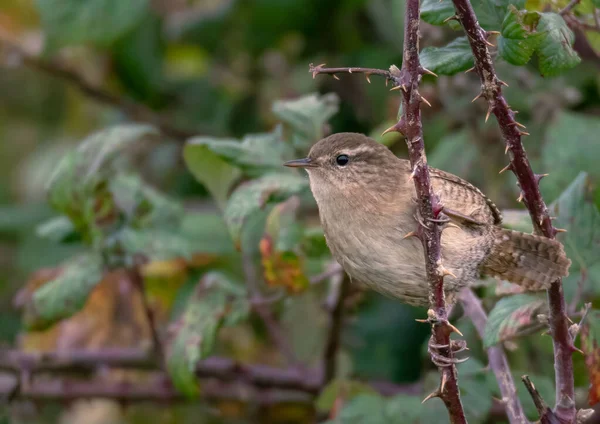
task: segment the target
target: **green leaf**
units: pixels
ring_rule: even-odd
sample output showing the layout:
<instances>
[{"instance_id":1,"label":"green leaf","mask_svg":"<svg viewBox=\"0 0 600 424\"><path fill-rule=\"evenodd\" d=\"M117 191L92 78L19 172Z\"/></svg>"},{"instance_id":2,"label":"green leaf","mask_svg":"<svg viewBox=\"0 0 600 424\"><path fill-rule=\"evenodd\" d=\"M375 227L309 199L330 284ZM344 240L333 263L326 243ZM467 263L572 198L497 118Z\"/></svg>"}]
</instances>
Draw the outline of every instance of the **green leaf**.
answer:
<instances>
[{"instance_id":1,"label":"green leaf","mask_svg":"<svg viewBox=\"0 0 600 424\"><path fill-rule=\"evenodd\" d=\"M270 174L243 184L238 187L231 196L224 212L224 217L235 245L239 247L241 235L244 225L250 216L260 211L268 205L273 203L282 201L295 194L299 194L308 189L308 180L296 174L288 173L290 174Z\"/></svg>"},{"instance_id":2,"label":"green leaf","mask_svg":"<svg viewBox=\"0 0 600 424\"><path fill-rule=\"evenodd\" d=\"M473 165L478 157L477 146L469 139L469 133L466 129L450 134L441 139L436 147L428 157L428 161L432 166L465 178L468 178L473 169ZM462 152L457 156L456 152Z\"/></svg>"},{"instance_id":3,"label":"green leaf","mask_svg":"<svg viewBox=\"0 0 600 424\"><path fill-rule=\"evenodd\" d=\"M378 394L372 393L360 393L345 403L335 420L329 421L330 424L360 424L364 423L375 424L404 424L419 423L422 407L420 398L401 394L387 399Z\"/></svg>"},{"instance_id":4,"label":"green leaf","mask_svg":"<svg viewBox=\"0 0 600 424\"><path fill-rule=\"evenodd\" d=\"M313 227L305 228L300 243L302 252L308 257L315 258L319 258L331 254L327 245L322 227L318 226L319 227Z\"/></svg>"},{"instance_id":5,"label":"green leaf","mask_svg":"<svg viewBox=\"0 0 600 424\"><path fill-rule=\"evenodd\" d=\"M526 0L474 0L472 3L475 13L481 26L488 31L499 31L510 6L512 6L518 10L524 9L525 7Z\"/></svg>"},{"instance_id":6,"label":"green leaf","mask_svg":"<svg viewBox=\"0 0 600 424\"><path fill-rule=\"evenodd\" d=\"M235 320L225 319L231 309L236 320L240 320L247 316L249 308L244 287L234 283L223 274L217 272L213 272L205 275L196 287L193 294L189 299L180 319L175 324L171 339L167 342L166 351L166 366L174 386L183 394L191 398L197 397L201 393L195 374L195 368L199 360L206 358L212 352L219 329L225 324L231 325L236 324Z\"/></svg>"},{"instance_id":7,"label":"green leaf","mask_svg":"<svg viewBox=\"0 0 600 424\"><path fill-rule=\"evenodd\" d=\"M293 151L290 145L285 143L282 139L281 128L277 127L273 132L269 133L246 135L241 142L234 139L218 139L210 137L194 137L187 142L186 148L193 149L193 146L204 146L225 161L240 168L249 175L254 176L261 175L275 169L281 169L282 163L287 159L293 157Z\"/></svg>"},{"instance_id":8,"label":"green leaf","mask_svg":"<svg viewBox=\"0 0 600 424\"><path fill-rule=\"evenodd\" d=\"M557 217L554 226L567 229L567 233L560 234L558 238L564 245L566 254L572 261L568 276L563 281L566 298L572 297L579 285L583 284L584 294L591 292L595 294L600 293L600 257L598 253L600 249L600 213L593 200L592 185L588 176L583 171L550 207L550 214Z\"/></svg>"},{"instance_id":9,"label":"green leaf","mask_svg":"<svg viewBox=\"0 0 600 424\"><path fill-rule=\"evenodd\" d=\"M58 216L45 221L36 228L36 233L39 237L46 238L55 242L58 243L64 242L70 239L76 239L75 229L71 221L66 216Z\"/></svg>"},{"instance_id":10,"label":"green leaf","mask_svg":"<svg viewBox=\"0 0 600 424\"><path fill-rule=\"evenodd\" d=\"M148 7L148 0L130 0L126 1L114 0L95 0L75 1L53 0L36 0L43 27L49 39L49 43L54 46L90 43L106 47L132 29L144 16Z\"/></svg>"},{"instance_id":11,"label":"green leaf","mask_svg":"<svg viewBox=\"0 0 600 424\"><path fill-rule=\"evenodd\" d=\"M143 255L152 261L167 260L177 258L191 259L192 255L197 252L194 241L189 239L186 234L158 228L156 229L136 229L126 228L119 234L118 238L122 247L126 253L132 256L138 254Z\"/></svg>"},{"instance_id":12,"label":"green leaf","mask_svg":"<svg viewBox=\"0 0 600 424\"><path fill-rule=\"evenodd\" d=\"M538 324L537 315L546 308L546 302L538 296L526 294L502 298L498 301L489 315L485 330L483 341L486 348L501 342L517 336L522 332Z\"/></svg>"},{"instance_id":13,"label":"green leaf","mask_svg":"<svg viewBox=\"0 0 600 424\"><path fill-rule=\"evenodd\" d=\"M37 330L45 329L59 320L69 317L80 310L84 305L92 289L101 281L103 274L103 263L102 258L99 254L89 253L77 257L64 264L61 275L53 280L48 282L36 290L25 306L24 322L28 329Z\"/></svg>"},{"instance_id":14,"label":"green leaf","mask_svg":"<svg viewBox=\"0 0 600 424\"><path fill-rule=\"evenodd\" d=\"M236 251L229 235L228 229L222 216L218 214L203 212L190 212L184 216L180 226L180 231L188 236L195 243L197 252L219 255L230 255Z\"/></svg>"},{"instance_id":15,"label":"green leaf","mask_svg":"<svg viewBox=\"0 0 600 424\"><path fill-rule=\"evenodd\" d=\"M421 18L426 22L433 25L444 25L444 21L455 14L455 10L453 5L451 1L427 0L423 0L421 7Z\"/></svg>"},{"instance_id":16,"label":"green leaf","mask_svg":"<svg viewBox=\"0 0 600 424\"><path fill-rule=\"evenodd\" d=\"M117 126L97 132L85 139L79 146L64 157L59 164L50 180L48 190L50 204L57 210L68 216L78 230L85 226L91 226L98 213L98 196L106 196L106 182L116 174L127 162L127 152L136 144L147 137L158 135L156 130L147 125L130 124Z\"/></svg>"},{"instance_id":17,"label":"green leaf","mask_svg":"<svg viewBox=\"0 0 600 424\"><path fill-rule=\"evenodd\" d=\"M597 165L597 159L600 155L600 143L598 143L598 134L600 134L600 117L564 111L560 113L549 125L546 132L547 140L542 151L543 172L551 172L551 176L542 180L541 189L546 199L555 200L573 181L581 171L587 172L594 182L600 182L600 169Z\"/></svg>"},{"instance_id":18,"label":"green leaf","mask_svg":"<svg viewBox=\"0 0 600 424\"><path fill-rule=\"evenodd\" d=\"M474 65L471 49L467 37L458 37L447 45L443 47L427 47L422 50L420 54L421 65L426 68L440 75L452 75L468 69Z\"/></svg>"},{"instance_id":19,"label":"green leaf","mask_svg":"<svg viewBox=\"0 0 600 424\"><path fill-rule=\"evenodd\" d=\"M323 130L324 126L328 121L339 109L339 99L336 93L330 93L325 95L310 94L293 100L279 101L275 102L272 109L274 114L282 121L290 126L292 131L292 141L294 146L300 150L304 150L308 148L317 141L323 138Z\"/></svg>"},{"instance_id":20,"label":"green leaf","mask_svg":"<svg viewBox=\"0 0 600 424\"><path fill-rule=\"evenodd\" d=\"M229 193L236 181L241 177L241 173L240 169L232 165L211 150L209 146L195 142L188 142L184 148L183 156L187 166L190 171L199 182L203 184L213 197L220 208L224 210Z\"/></svg>"},{"instance_id":21,"label":"green leaf","mask_svg":"<svg viewBox=\"0 0 600 424\"><path fill-rule=\"evenodd\" d=\"M459 380L459 385L461 393L461 398L467 417L468 422L482 422L489 412L492 407L492 395L487 377L488 373L485 370L485 366L480 362L473 358L458 366Z\"/></svg>"},{"instance_id":22,"label":"green leaf","mask_svg":"<svg viewBox=\"0 0 600 424\"><path fill-rule=\"evenodd\" d=\"M581 59L572 47L575 40L575 36L561 16L555 13L541 13L541 17L537 29L539 33L544 33L537 51L539 58L539 67L543 76L552 76L557 75L564 71L572 68L579 64Z\"/></svg>"},{"instance_id":23,"label":"green leaf","mask_svg":"<svg viewBox=\"0 0 600 424\"><path fill-rule=\"evenodd\" d=\"M498 51L501 57L509 63L519 66L525 65L531 58L534 52L540 44L544 35L545 34L534 31L540 19L540 14L536 12L518 11L512 4L502 24L501 34L498 38Z\"/></svg>"}]
</instances>

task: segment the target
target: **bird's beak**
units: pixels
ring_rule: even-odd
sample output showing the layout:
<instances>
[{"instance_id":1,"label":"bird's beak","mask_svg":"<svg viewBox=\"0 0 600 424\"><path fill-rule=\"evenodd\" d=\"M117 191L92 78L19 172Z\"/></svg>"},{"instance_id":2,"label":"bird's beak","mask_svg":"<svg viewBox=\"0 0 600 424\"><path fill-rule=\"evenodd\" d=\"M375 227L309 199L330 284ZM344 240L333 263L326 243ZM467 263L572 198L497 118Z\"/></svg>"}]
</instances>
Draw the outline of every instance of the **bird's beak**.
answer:
<instances>
[{"instance_id":1,"label":"bird's beak","mask_svg":"<svg viewBox=\"0 0 600 424\"><path fill-rule=\"evenodd\" d=\"M315 163L311 162L311 158L302 158L304 159L299 159L287 161L282 165L289 167L300 167L305 168L314 167L318 166Z\"/></svg>"}]
</instances>

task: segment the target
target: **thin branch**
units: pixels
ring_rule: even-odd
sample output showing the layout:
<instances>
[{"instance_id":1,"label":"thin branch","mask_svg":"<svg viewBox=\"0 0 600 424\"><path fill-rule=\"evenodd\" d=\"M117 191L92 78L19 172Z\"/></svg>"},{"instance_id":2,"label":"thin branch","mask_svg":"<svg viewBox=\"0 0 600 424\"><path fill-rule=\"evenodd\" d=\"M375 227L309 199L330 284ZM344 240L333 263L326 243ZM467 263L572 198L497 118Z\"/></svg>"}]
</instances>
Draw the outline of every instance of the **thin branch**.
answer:
<instances>
[{"instance_id":1,"label":"thin branch","mask_svg":"<svg viewBox=\"0 0 600 424\"><path fill-rule=\"evenodd\" d=\"M315 66L311 63L309 66L309 72L312 73L313 79L320 74L327 74L332 75L335 79L339 79L336 74L345 73L351 74L356 73L365 74L366 79L370 84L370 75L375 75L384 77L387 85L388 81L392 81L395 86L399 86L399 78L391 73L390 71L372 68L351 67L335 68L324 68L325 64Z\"/></svg>"},{"instance_id":2,"label":"thin branch","mask_svg":"<svg viewBox=\"0 0 600 424\"><path fill-rule=\"evenodd\" d=\"M581 0L571 0L567 5L567 6L560 11L559 14L562 16L569 13L571 10L581 2Z\"/></svg>"},{"instance_id":3,"label":"thin branch","mask_svg":"<svg viewBox=\"0 0 600 424\"><path fill-rule=\"evenodd\" d=\"M474 57L475 67L482 84L482 94L488 102L488 111L495 115L510 155L511 163L510 169L516 176L523 195L524 202L529 211L535 232L554 239L557 231L552 225L548 210L539 190L540 175L534 175L520 137L527 134L520 130L513 111L509 107L502 93L502 82L498 78L487 45L488 33L481 28L469 0L452 0L456 10L456 16L467 34ZM549 321L554 348L556 389L556 414L564 422L572 423L576 416L574 397L574 385L572 355L574 348L568 329L568 320L561 279L552 283L548 291Z\"/></svg>"},{"instance_id":4,"label":"thin branch","mask_svg":"<svg viewBox=\"0 0 600 424\"><path fill-rule=\"evenodd\" d=\"M335 377L337 366L337 359L339 351L342 326L343 328L344 302L350 288L350 282L347 276L342 275L338 272L331 279L330 293L327 298L326 305L326 309L329 313L328 333L326 339L323 362L323 387Z\"/></svg>"},{"instance_id":5,"label":"thin branch","mask_svg":"<svg viewBox=\"0 0 600 424\"><path fill-rule=\"evenodd\" d=\"M88 82L84 77L74 70L58 62L43 59L29 52L0 28L0 44L4 45L8 51L16 55L21 62L28 67L59 79L75 87L85 95L98 102L117 108L134 121L144 122L154 125L166 135L178 140L183 141L199 134L196 132L176 127L171 124L172 119L161 115L144 105L123 97L118 96Z\"/></svg>"},{"instance_id":6,"label":"thin branch","mask_svg":"<svg viewBox=\"0 0 600 424\"><path fill-rule=\"evenodd\" d=\"M527 375L522 376L522 380L531 396L533 400L539 415L541 424L561 424L561 421L559 419L545 402Z\"/></svg>"},{"instance_id":7,"label":"thin branch","mask_svg":"<svg viewBox=\"0 0 600 424\"><path fill-rule=\"evenodd\" d=\"M342 274L343 270L341 266L337 262L330 265L327 270L310 278L310 283L314 285L318 284L322 282L330 279L334 276L338 274Z\"/></svg>"},{"instance_id":8,"label":"thin branch","mask_svg":"<svg viewBox=\"0 0 600 424\"><path fill-rule=\"evenodd\" d=\"M153 309L149 302L144 281L139 269L137 267L129 272L129 277L131 282L137 289L140 295L143 309L150 331L153 344L154 352L162 367L165 363L165 357L163 345L159 333Z\"/></svg>"},{"instance_id":9,"label":"thin branch","mask_svg":"<svg viewBox=\"0 0 600 424\"><path fill-rule=\"evenodd\" d=\"M440 397L446 406L452 423L467 423L460 398L457 374L450 336L453 331L458 331L448 322L444 288L444 277L446 273L441 260L441 225L437 222L443 217L441 204L432 189L426 157L423 137L420 106L422 102L428 103L418 91L422 74L431 72L421 67L419 59L419 25L420 15L419 0L407 0L405 15L403 61L401 71L392 66L392 73L400 77L400 86L402 90L402 116L395 129L405 135L417 197L418 214L420 218L417 233L423 244L425 264L429 286L429 296L430 308L428 312L428 320L432 325L432 341L439 347L439 354L445 361L434 361L440 370L441 378L440 387L428 397ZM432 360L436 353L432 352ZM435 349L430 343L430 348Z\"/></svg>"},{"instance_id":10,"label":"thin branch","mask_svg":"<svg viewBox=\"0 0 600 424\"><path fill-rule=\"evenodd\" d=\"M500 389L502 399L510 424L519 424L528 423L522 406L517 395L516 387L511 373L507 358L503 350L500 346L494 346L487 349L490 367L494 373ZM470 318L474 325L480 337L483 338L487 321L487 317L480 300L473 292L470 288L464 288L460 294L460 300L466 316Z\"/></svg>"},{"instance_id":11,"label":"thin branch","mask_svg":"<svg viewBox=\"0 0 600 424\"><path fill-rule=\"evenodd\" d=\"M287 338L279 324L273 315L268 302L264 299L260 289L257 277L257 271L252 258L247 253L243 252L242 255L243 268L250 298L252 307L254 311L262 320L272 341L279 350L285 357L289 363L296 364L297 360L293 350Z\"/></svg>"}]
</instances>

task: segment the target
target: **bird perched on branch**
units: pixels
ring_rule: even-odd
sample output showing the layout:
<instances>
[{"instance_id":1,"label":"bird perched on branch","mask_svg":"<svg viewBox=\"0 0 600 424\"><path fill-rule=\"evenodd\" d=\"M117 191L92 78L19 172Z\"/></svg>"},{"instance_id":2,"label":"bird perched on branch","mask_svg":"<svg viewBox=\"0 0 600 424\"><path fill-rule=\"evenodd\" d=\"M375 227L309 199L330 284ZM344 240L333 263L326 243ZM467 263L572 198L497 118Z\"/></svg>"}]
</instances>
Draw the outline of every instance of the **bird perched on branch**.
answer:
<instances>
[{"instance_id":1,"label":"bird perched on branch","mask_svg":"<svg viewBox=\"0 0 600 424\"><path fill-rule=\"evenodd\" d=\"M314 145L306 158L285 162L286 167L303 167L308 173L312 192L316 200L327 243L334 257L351 277L379 292L416 306L428 305L428 287L422 242L413 236L418 225L432 225L419 219L409 161L398 158L385 146L361 134L353 133L338 133L321 140ZM461 178L440 170L429 168L433 191L440 198L444 214L450 219L444 225L441 238L441 268L446 276L444 282L447 300L453 303L456 292L486 275L509 281L531 291L545 289L558 278L567 276L571 261L566 257L562 244L557 241L540 236L499 228L502 217L496 205L474 186Z\"/></svg>"}]
</instances>

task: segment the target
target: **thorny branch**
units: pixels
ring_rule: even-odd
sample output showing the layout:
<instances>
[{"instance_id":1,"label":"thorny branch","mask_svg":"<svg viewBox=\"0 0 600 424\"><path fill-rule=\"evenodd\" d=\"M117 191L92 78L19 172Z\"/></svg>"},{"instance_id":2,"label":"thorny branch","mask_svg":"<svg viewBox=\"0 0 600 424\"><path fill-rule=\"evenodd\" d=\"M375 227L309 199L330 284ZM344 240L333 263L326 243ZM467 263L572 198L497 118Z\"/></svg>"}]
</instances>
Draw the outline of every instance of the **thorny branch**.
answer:
<instances>
[{"instance_id":1,"label":"thorny branch","mask_svg":"<svg viewBox=\"0 0 600 424\"><path fill-rule=\"evenodd\" d=\"M506 356L501 346L494 346L487 349L489 361L489 366L493 371L499 386L503 402L510 424L521 424L528 423L522 406L518 398L515 385ZM480 300L473 292L470 288L466 288L461 291L459 296L466 316L470 318L474 325L480 337L483 338L487 321L487 317Z\"/></svg>"},{"instance_id":2,"label":"thorny branch","mask_svg":"<svg viewBox=\"0 0 600 424\"><path fill-rule=\"evenodd\" d=\"M498 78L488 48L489 42L487 38L490 34L481 28L469 0L453 0L456 12L456 17L463 27L469 39L475 62L475 68L481 80L481 94L488 103L487 119L492 112L496 117L506 144L506 152L510 154L510 164L504 169L509 169L516 175L521 191L521 197L529 211L536 233L553 239L560 230L554 229L545 203L539 189L539 182L544 175L534 175L520 137L529 134L522 130L523 126L515 120L515 112L511 110L502 93L502 85L507 85ZM561 279L553 282L548 291L548 299L550 310L549 318L550 330L554 346L556 389L556 402L555 413L562 422L571 423L575 421L576 413L574 398L574 387L572 354L575 350L568 329L568 320Z\"/></svg>"},{"instance_id":3,"label":"thorny branch","mask_svg":"<svg viewBox=\"0 0 600 424\"><path fill-rule=\"evenodd\" d=\"M161 130L164 134L180 141L184 141L189 138L198 135L196 132L176 127L170 123L170 119L156 112L144 105L114 94L92 84L76 71L59 62L43 59L29 52L0 28L0 46L4 45L8 52L15 54L18 61L31 68L62 80L75 87L85 95L96 101L119 109L132 120L152 124Z\"/></svg>"},{"instance_id":4,"label":"thorny branch","mask_svg":"<svg viewBox=\"0 0 600 424\"><path fill-rule=\"evenodd\" d=\"M446 405L452 423L467 423L460 398L453 348L454 344L450 339L450 333L459 331L448 322L443 281L444 276L449 274L441 262L440 238L442 229L438 222L443 222L442 205L439 199L432 192L425 152L422 130L420 103L430 104L418 91L419 83L423 74L436 75L421 66L419 60L419 21L420 17L419 0L408 0L405 21L404 50L404 60L401 70L394 66L388 71L366 68L324 68L323 65L315 66L311 64L309 70L314 77L319 74L329 74L335 76L339 73L364 73L368 81L371 74L385 77L386 83L391 80L394 86L391 90L402 90L402 108L403 114L399 122L384 132L396 131L405 135L412 169L411 176L414 180L417 196L419 222L418 229L410 234L420 238L423 244L427 274L430 287L430 307L427 322L432 323L432 340L430 347L433 362L439 367L441 374L441 383L439 388L424 400L439 396Z\"/></svg>"}]
</instances>

